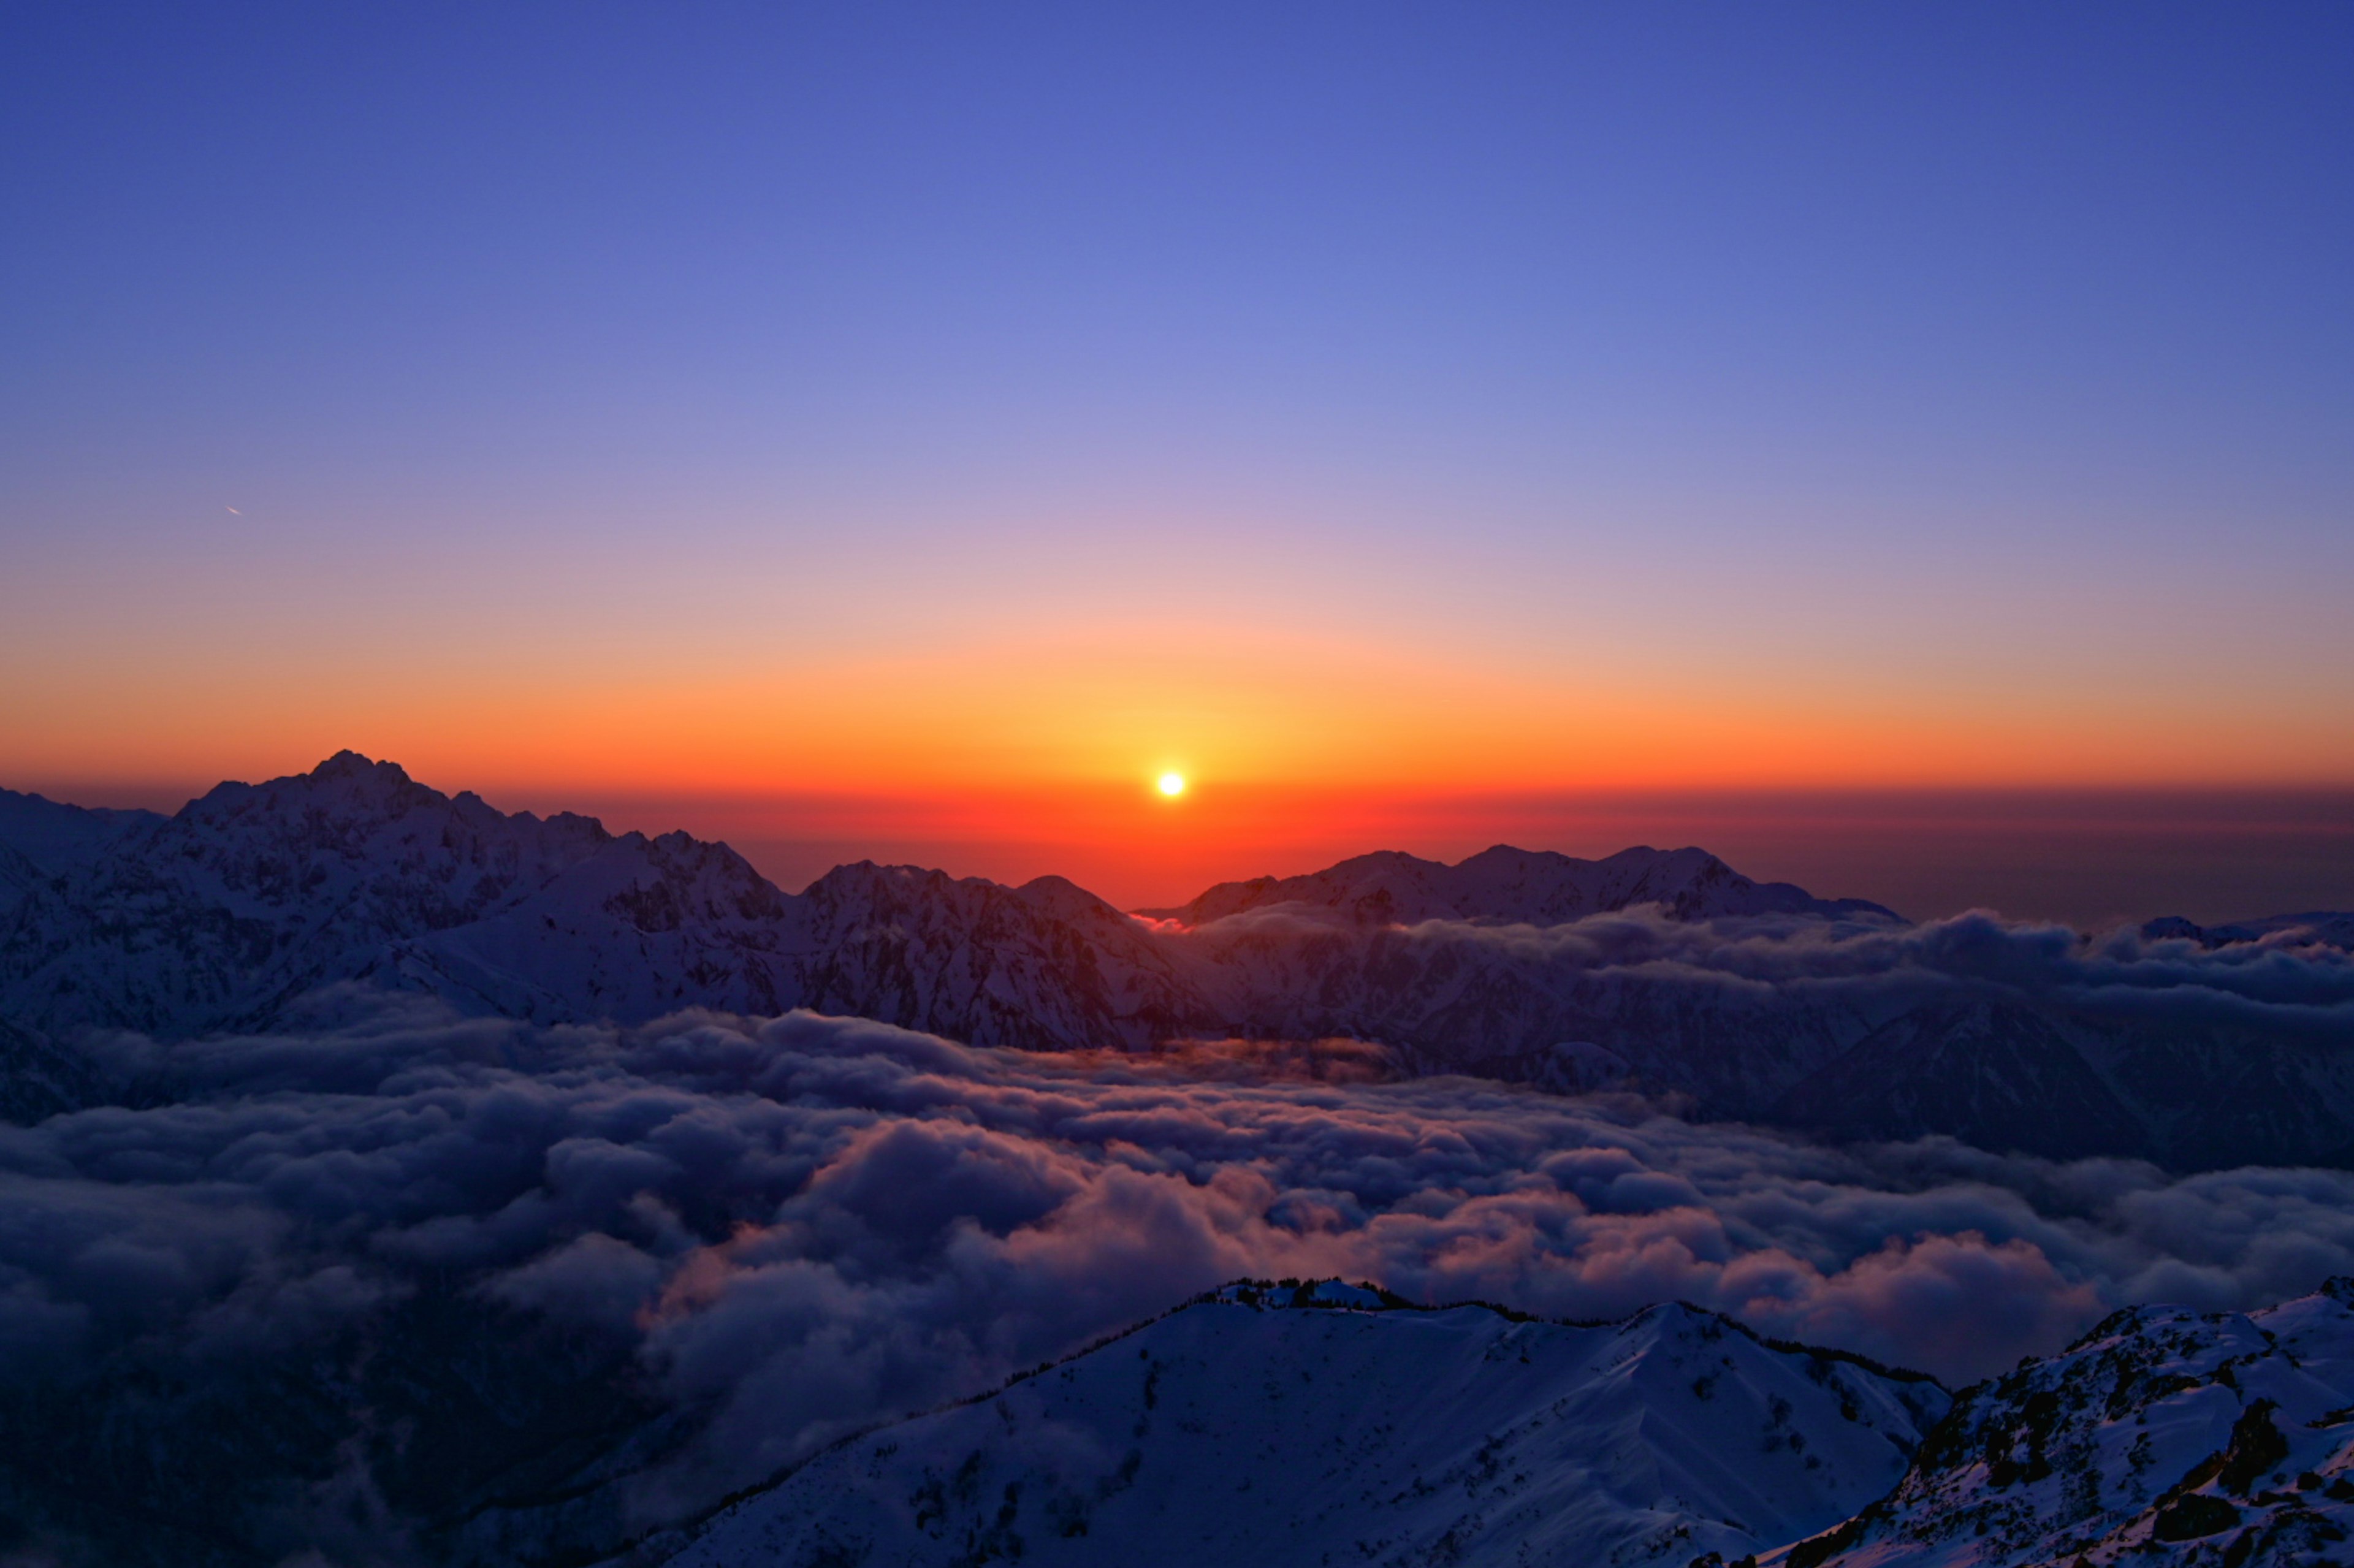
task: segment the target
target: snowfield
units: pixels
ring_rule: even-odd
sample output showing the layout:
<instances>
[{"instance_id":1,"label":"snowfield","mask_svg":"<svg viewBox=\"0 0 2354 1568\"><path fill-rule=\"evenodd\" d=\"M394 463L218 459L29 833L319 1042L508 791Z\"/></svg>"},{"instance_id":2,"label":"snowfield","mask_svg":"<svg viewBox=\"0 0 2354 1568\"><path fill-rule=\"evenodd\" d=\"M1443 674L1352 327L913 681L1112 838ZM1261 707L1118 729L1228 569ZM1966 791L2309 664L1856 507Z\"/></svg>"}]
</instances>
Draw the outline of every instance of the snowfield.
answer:
<instances>
[{"instance_id":1,"label":"snowfield","mask_svg":"<svg viewBox=\"0 0 2354 1568\"><path fill-rule=\"evenodd\" d=\"M684 1567L857 1563L878 1568L991 1561L1083 1564L1537 1563L1682 1563L1705 1553L1751 1554L1836 1524L1893 1485L1949 1399L1934 1382L1819 1351L1770 1346L1722 1317L1673 1304L1617 1324L1581 1327L1518 1319L1485 1306L1389 1308L1366 1289L1322 1286L1236 1285L983 1400L898 1425L832 1449L719 1518L675 1561Z\"/></svg>"}]
</instances>

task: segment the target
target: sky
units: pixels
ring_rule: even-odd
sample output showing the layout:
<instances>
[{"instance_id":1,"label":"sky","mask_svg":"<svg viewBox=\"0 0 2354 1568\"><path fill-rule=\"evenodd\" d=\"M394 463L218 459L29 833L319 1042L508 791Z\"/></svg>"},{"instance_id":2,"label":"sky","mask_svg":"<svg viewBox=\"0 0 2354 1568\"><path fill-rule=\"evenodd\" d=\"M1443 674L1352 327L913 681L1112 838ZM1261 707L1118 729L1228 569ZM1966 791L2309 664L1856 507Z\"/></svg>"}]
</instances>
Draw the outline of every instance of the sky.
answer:
<instances>
[{"instance_id":1,"label":"sky","mask_svg":"<svg viewBox=\"0 0 2354 1568\"><path fill-rule=\"evenodd\" d=\"M1590 853L1683 832L1755 869L1928 914L1992 900L2019 914L2239 914L2354 900L2354 13L2330 6L42 6L11 17L0 100L0 783L92 802L172 805L216 779L293 772L348 746L498 801L728 836L788 881L866 853L1006 877L1062 870L1132 903L1381 846L1457 854L1501 839Z\"/></svg>"}]
</instances>

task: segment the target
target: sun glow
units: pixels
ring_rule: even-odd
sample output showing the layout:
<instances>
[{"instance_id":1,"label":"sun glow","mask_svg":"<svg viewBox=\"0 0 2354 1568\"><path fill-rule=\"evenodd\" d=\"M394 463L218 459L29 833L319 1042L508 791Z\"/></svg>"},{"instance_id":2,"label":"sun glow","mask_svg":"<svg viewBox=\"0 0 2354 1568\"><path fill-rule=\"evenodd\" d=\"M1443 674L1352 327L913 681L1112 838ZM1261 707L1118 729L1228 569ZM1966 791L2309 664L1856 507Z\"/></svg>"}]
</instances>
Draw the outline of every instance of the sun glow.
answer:
<instances>
[{"instance_id":1,"label":"sun glow","mask_svg":"<svg viewBox=\"0 0 2354 1568\"><path fill-rule=\"evenodd\" d=\"M1187 787L1187 782L1183 776L1173 771L1161 774L1157 782L1157 787L1162 795L1172 798L1182 795Z\"/></svg>"}]
</instances>

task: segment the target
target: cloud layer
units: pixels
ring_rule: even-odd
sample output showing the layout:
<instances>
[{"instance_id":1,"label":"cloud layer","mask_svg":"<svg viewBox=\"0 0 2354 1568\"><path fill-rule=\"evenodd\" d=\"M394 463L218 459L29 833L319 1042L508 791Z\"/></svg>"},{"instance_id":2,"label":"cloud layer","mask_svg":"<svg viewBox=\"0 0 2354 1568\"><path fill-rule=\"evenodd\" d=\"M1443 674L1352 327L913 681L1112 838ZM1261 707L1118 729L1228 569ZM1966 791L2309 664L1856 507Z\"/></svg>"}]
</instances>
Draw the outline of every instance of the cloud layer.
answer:
<instances>
[{"instance_id":1,"label":"cloud layer","mask_svg":"<svg viewBox=\"0 0 2354 1568\"><path fill-rule=\"evenodd\" d=\"M150 1104L87 1110L0 1132L0 1375L63 1391L134 1365L229 1390L259 1386L318 1347L366 1337L405 1304L438 1295L621 1348L655 1404L692 1414L696 1440L671 1446L628 1490L638 1520L673 1515L881 1416L970 1392L1230 1277L1343 1274L1426 1299L1487 1298L1553 1316L1607 1318L1671 1297L1729 1311L1765 1332L1850 1348L1958 1381L2055 1348L2118 1302L2165 1298L2211 1308L2260 1304L2354 1268L2354 1173L2250 1169L2173 1179L2140 1163L1997 1158L1944 1139L1833 1150L1738 1125L1691 1126L1629 1097L1565 1098L1460 1078L1385 1081L1372 1048L1196 1044L1147 1056L992 1053L861 1021L684 1015L638 1031L552 1030L451 1018L423 1003L365 1003L339 1026L303 1035L108 1047Z\"/></svg>"},{"instance_id":2,"label":"cloud layer","mask_svg":"<svg viewBox=\"0 0 2354 1568\"><path fill-rule=\"evenodd\" d=\"M1775 916L1710 921L1673 920L1652 906L1634 907L1551 927L1433 921L1369 930L1336 912L1286 905L1231 916L1178 938L1243 970L1279 954L1304 951L1329 971L1343 955L1364 968L1410 966L1418 975L1490 961L1563 977L1607 976L1635 982L1781 991L1796 1001L1846 1002L1867 1013L1967 988L2118 1019L2160 1018L2186 1023L2234 1023L2345 1041L2354 1030L2354 954L2293 923L2255 939L2209 948L2189 936L2161 936L2122 927L2089 938L2064 925L2009 921L1984 910L1914 925ZM1393 974L1385 989L1405 998L1437 989L1404 983Z\"/></svg>"}]
</instances>

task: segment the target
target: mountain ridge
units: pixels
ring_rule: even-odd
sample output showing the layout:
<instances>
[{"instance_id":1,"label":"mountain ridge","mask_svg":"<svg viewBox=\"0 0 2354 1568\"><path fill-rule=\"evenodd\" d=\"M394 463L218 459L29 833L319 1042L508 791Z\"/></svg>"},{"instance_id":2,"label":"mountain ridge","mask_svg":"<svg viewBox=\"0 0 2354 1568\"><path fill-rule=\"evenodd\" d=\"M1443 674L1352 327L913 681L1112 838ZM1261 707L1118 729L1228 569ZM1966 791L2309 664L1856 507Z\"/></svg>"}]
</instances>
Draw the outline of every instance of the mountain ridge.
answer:
<instances>
[{"instance_id":1,"label":"mountain ridge","mask_svg":"<svg viewBox=\"0 0 2354 1568\"><path fill-rule=\"evenodd\" d=\"M914 1564L1002 1556L1055 1562L1190 1563L1239 1552L1244 1560L1492 1561L1565 1546L1615 1562L1681 1563L1708 1549L1754 1551L1811 1533L1893 1486L1950 1400L1935 1379L1763 1338L1720 1314L1670 1301L1606 1323L1562 1323L1475 1302L1422 1307L1365 1285L1247 1279L1228 1284L985 1394L842 1440L679 1533L681 1565L881 1560ZM1287 1485L1263 1490L1231 1471L1243 1452Z\"/></svg>"},{"instance_id":2,"label":"mountain ridge","mask_svg":"<svg viewBox=\"0 0 2354 1568\"><path fill-rule=\"evenodd\" d=\"M1630 1090L1702 1118L1747 1119L1847 1141L1942 1135L2056 1158L2123 1154L2207 1168L2253 1161L2354 1162L2353 960L2317 916L2209 929L2167 920L2102 938L1972 916L1913 926L1880 906L1751 881L1706 851L1634 848L1596 862L1500 845L1452 865L1383 851L1302 876L1223 884L1160 916L1127 913L1059 876L1013 886L925 868L853 862L787 894L730 848L681 832L614 834L588 816L500 812L470 790L444 796L393 765L344 751L305 775L218 786L167 819L106 818L63 830L53 801L34 812L44 833L87 857L56 874L0 841L0 1062L37 1087L0 1106L27 1117L106 1091L60 1065L81 1031L130 1030L165 1039L285 1027L321 990L349 985L430 995L459 1012L558 1022L642 1022L687 1008L769 1016L799 1008L859 1016L991 1048L1136 1051L1192 1038L1372 1041L1397 1072L1473 1075L1564 1092Z\"/></svg>"},{"instance_id":3,"label":"mountain ridge","mask_svg":"<svg viewBox=\"0 0 2354 1568\"><path fill-rule=\"evenodd\" d=\"M857 862L835 867L795 895L775 886L731 849L682 833L615 835L592 817L499 812L472 790L444 796L398 767L346 749L303 775L218 785L170 817L62 832L46 801L48 836L97 845L67 885L16 870L24 905L0 940L0 1007L37 1027L130 1027L157 1033L261 1026L306 989L346 980L378 980L546 1022L567 1013L642 1019L684 1004L776 1012L795 1005L846 1012L987 1044L1138 1046L1218 1022L1221 1008L1129 914L1057 875L1015 886L922 868ZM1459 920L1525 923L1532 896L1557 907L1620 909L1649 894L1675 918L1704 920L1754 910L1894 917L1860 901L1819 901L1787 885L1755 885L1704 852L1630 850L1600 863L1499 848L1453 868L1384 851L1317 874L1326 887L1365 865L1466 874L1446 906ZM1363 926L1387 890L1357 895L1350 912ZM1522 876L1509 885L1493 874L1499 855L1516 856ZM1259 898L1224 913L1260 912L1290 901ZM1555 885L1530 890L1529 868L1551 874ZM1433 894L1399 914L1429 919Z\"/></svg>"},{"instance_id":4,"label":"mountain ridge","mask_svg":"<svg viewBox=\"0 0 2354 1568\"><path fill-rule=\"evenodd\" d=\"M1775 914L1806 914L1838 918L1903 918L1882 906L1858 899L1822 900L1792 884L1753 882L1705 850L1689 846L1669 852L1636 845L1598 861L1499 844L1452 864L1386 850L1352 857L1318 872L1289 877L1266 876L1215 885L1184 905L1135 912L1196 927L1253 909L1292 904L1338 910L1363 923L1412 925L1431 919L1549 926L1644 904L1658 904L1677 919Z\"/></svg>"},{"instance_id":5,"label":"mountain ridge","mask_svg":"<svg viewBox=\"0 0 2354 1568\"><path fill-rule=\"evenodd\" d=\"M1342 1281L1236 1281L975 1397L847 1436L666 1536L654 1554L687 1568L885 1560L911 1568L988 1559L1183 1564L1218 1554L1246 1560L1405 1563L1537 1560L1570 1546L1582 1559L1701 1568L2060 1568L2142 1561L2241 1568L2320 1563L2354 1531L2354 1279L2336 1278L2309 1294L2241 1314L2158 1305L2120 1308L2061 1351L1951 1394L1924 1375L1759 1336L1732 1319L1671 1301L1609 1323L1560 1323L1475 1302L1429 1307ZM1356 1345L1387 1336L1430 1341L1364 1359ZM1252 1469L1286 1476L1286 1487L1257 1494ZM1561 1354L1582 1335L1601 1340L1599 1354ZM1467 1369L1454 1341L1479 1342L1479 1366Z\"/></svg>"}]
</instances>

